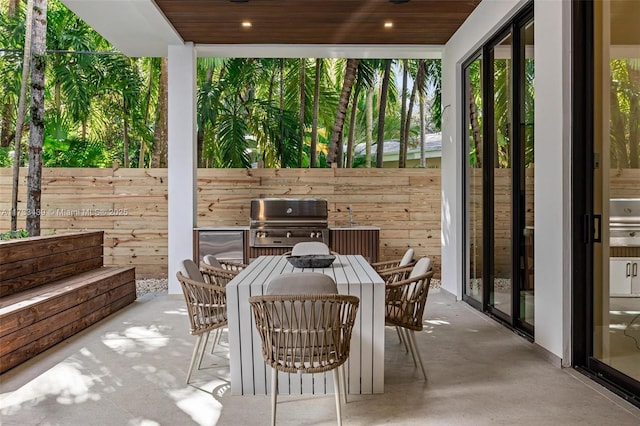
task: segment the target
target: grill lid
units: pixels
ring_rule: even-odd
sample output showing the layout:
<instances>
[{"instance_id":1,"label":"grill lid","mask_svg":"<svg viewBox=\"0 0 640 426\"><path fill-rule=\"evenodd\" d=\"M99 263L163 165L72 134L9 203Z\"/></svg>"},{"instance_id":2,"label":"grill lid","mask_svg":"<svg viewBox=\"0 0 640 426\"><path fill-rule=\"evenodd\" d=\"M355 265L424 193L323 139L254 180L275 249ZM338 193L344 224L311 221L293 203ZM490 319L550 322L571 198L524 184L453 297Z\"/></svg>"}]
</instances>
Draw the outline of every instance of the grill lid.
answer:
<instances>
[{"instance_id":1,"label":"grill lid","mask_svg":"<svg viewBox=\"0 0 640 426\"><path fill-rule=\"evenodd\" d=\"M328 204L326 200L322 199L309 198L305 199L281 198L262 198L260 199L251 199L250 218L250 227L265 226L286 226L290 227L311 226L315 227L320 226L326 226L328 219Z\"/></svg>"}]
</instances>

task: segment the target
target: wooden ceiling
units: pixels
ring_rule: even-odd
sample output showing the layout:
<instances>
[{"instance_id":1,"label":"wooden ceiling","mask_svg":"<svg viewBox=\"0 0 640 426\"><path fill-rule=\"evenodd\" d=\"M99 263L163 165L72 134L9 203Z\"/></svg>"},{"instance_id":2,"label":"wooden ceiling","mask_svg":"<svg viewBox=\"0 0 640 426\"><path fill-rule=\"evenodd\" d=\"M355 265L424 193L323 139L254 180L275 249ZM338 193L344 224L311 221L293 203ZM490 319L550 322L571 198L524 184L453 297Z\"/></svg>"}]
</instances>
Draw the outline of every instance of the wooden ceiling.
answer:
<instances>
[{"instance_id":1,"label":"wooden ceiling","mask_svg":"<svg viewBox=\"0 0 640 426\"><path fill-rule=\"evenodd\" d=\"M155 0L158 6L183 39L198 44L367 44L442 45L446 43L481 0L412 0L397 5L387 0L251 0L243 2L225 0ZM242 27L244 21L251 22L251 27ZM385 22L392 22L392 28L385 27Z\"/></svg>"}]
</instances>

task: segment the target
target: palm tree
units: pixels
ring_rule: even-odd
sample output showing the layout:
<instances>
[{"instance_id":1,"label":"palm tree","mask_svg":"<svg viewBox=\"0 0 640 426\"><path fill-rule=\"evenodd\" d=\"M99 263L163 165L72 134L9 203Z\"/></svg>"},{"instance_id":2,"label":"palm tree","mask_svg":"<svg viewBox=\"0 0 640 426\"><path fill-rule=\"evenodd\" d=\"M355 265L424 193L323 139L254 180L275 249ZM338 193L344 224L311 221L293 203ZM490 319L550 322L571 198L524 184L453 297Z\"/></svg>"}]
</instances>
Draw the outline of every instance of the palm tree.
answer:
<instances>
[{"instance_id":1,"label":"palm tree","mask_svg":"<svg viewBox=\"0 0 640 426\"><path fill-rule=\"evenodd\" d=\"M167 167L168 141L168 129L167 125L168 121L168 65L167 58L162 58L161 62L158 89L158 103L153 136L153 151L151 163L151 167Z\"/></svg>"},{"instance_id":2,"label":"palm tree","mask_svg":"<svg viewBox=\"0 0 640 426\"><path fill-rule=\"evenodd\" d=\"M310 148L310 167L313 168L317 166L317 153L318 131L318 119L320 100L320 88L322 65L322 59L316 57L315 62L314 94L313 99L313 111L312 126Z\"/></svg>"},{"instance_id":3,"label":"palm tree","mask_svg":"<svg viewBox=\"0 0 640 426\"><path fill-rule=\"evenodd\" d=\"M407 88L408 70L409 64L407 59L402 60L402 82L401 105L400 125L399 150L399 167L402 168L406 167L407 140L405 138L405 130L407 114L407 106L406 102L407 96Z\"/></svg>"},{"instance_id":4,"label":"palm tree","mask_svg":"<svg viewBox=\"0 0 640 426\"><path fill-rule=\"evenodd\" d=\"M348 59L347 62L344 78L335 121L331 137L327 159L327 163L330 164L337 162L338 167L341 167L342 163L342 158L337 158L338 150L338 144L341 143L343 130L347 107L349 102L352 87L356 78L356 73L359 61L358 59Z\"/></svg>"},{"instance_id":5,"label":"palm tree","mask_svg":"<svg viewBox=\"0 0 640 426\"><path fill-rule=\"evenodd\" d=\"M305 124L305 110L306 98L305 94L306 90L306 58L300 58L300 89L299 91L300 95L299 118L299 130L298 153L298 162L297 166L302 168L302 157L304 136Z\"/></svg>"},{"instance_id":6,"label":"palm tree","mask_svg":"<svg viewBox=\"0 0 640 426\"><path fill-rule=\"evenodd\" d=\"M380 102L378 121L377 152L376 153L376 168L383 168L384 144L384 135L387 100L388 95L392 61L390 58L385 61L385 65L381 87Z\"/></svg>"},{"instance_id":7,"label":"palm tree","mask_svg":"<svg viewBox=\"0 0 640 426\"><path fill-rule=\"evenodd\" d=\"M42 171L42 150L44 135L44 101L46 56L47 0L34 0L33 7L32 37L31 76L31 114L29 144L29 172L27 184L27 204L26 229L30 236L40 236L41 183Z\"/></svg>"},{"instance_id":8,"label":"palm tree","mask_svg":"<svg viewBox=\"0 0 640 426\"><path fill-rule=\"evenodd\" d=\"M29 0L27 3L23 58L22 67L22 77L16 122L16 128L14 134L15 146L14 150L13 171L11 222L11 231L17 231L17 211L19 180L19 170L21 163L21 153L22 131L26 114L26 105L27 87L29 75L29 69L32 68L32 58L31 58L33 23L33 0Z\"/></svg>"}]
</instances>

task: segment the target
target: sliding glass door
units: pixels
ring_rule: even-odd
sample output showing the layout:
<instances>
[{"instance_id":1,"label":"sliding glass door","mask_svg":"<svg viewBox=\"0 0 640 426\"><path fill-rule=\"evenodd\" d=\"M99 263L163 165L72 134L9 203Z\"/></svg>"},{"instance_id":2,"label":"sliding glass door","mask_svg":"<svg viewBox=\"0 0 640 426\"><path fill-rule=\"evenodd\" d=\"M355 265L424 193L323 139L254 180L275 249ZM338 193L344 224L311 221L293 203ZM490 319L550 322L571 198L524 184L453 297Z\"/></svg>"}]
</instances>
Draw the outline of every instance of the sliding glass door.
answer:
<instances>
[{"instance_id":1,"label":"sliding glass door","mask_svg":"<svg viewBox=\"0 0 640 426\"><path fill-rule=\"evenodd\" d=\"M529 334L533 335L534 265L533 251L534 237L533 171L534 159L533 132L534 69L533 46L533 12L527 9L463 66L464 83L466 171L465 188L466 214L466 281L464 298L468 303Z\"/></svg>"},{"instance_id":2,"label":"sliding glass door","mask_svg":"<svg viewBox=\"0 0 640 426\"><path fill-rule=\"evenodd\" d=\"M574 324L574 365L587 369L606 384L631 395L630 401L640 405L640 191L640 84L640 33L637 29L640 18L640 8L636 0L599 0L585 4L581 2L574 3L575 21L582 26L574 29L575 37L582 44L576 45L576 73L574 77L577 97L574 101L574 121L580 124L574 139L576 170L574 177L575 210L574 227L582 223L587 231L574 240L574 258L586 266L586 272L574 274L575 309Z\"/></svg>"}]
</instances>

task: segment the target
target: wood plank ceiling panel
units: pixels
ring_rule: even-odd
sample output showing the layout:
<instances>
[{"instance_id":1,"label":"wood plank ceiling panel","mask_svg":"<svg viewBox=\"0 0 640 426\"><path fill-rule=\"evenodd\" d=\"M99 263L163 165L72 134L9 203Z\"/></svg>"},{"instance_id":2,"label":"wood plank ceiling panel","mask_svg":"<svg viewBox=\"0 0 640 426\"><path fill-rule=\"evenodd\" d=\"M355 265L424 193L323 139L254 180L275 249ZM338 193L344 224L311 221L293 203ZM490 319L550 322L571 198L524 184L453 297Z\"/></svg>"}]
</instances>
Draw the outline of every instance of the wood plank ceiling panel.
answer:
<instances>
[{"instance_id":1,"label":"wood plank ceiling panel","mask_svg":"<svg viewBox=\"0 0 640 426\"><path fill-rule=\"evenodd\" d=\"M155 0L158 6L185 41L191 41L197 44L401 44L409 45L416 44L442 45L446 43L481 0L411 0L405 3L395 4L387 0L252 0L245 2L235 2L228 0ZM251 22L251 27L246 28L241 25L243 21ZM385 28L385 22L393 22L393 28Z\"/></svg>"}]
</instances>

